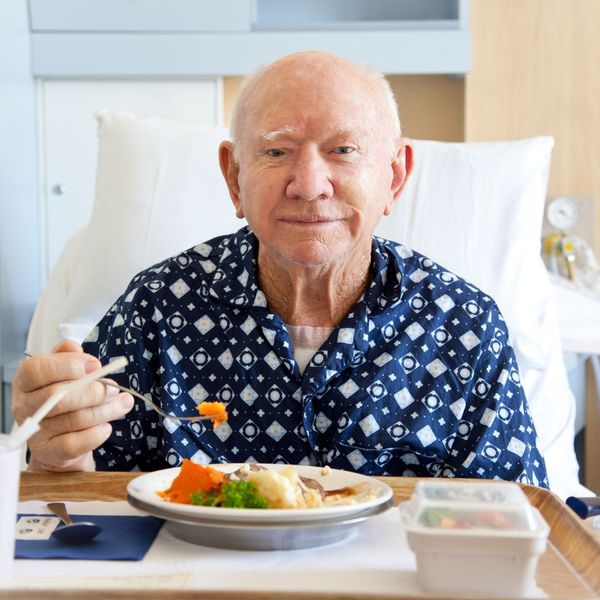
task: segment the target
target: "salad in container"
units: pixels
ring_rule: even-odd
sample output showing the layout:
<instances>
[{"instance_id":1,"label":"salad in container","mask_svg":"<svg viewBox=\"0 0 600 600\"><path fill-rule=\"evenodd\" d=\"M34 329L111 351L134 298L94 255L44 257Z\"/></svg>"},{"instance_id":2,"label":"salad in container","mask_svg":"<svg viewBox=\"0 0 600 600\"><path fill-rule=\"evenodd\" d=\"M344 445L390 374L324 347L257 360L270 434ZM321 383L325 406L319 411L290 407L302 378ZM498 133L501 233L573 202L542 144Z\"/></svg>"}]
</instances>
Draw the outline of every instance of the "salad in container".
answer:
<instances>
[{"instance_id":1,"label":"salad in container","mask_svg":"<svg viewBox=\"0 0 600 600\"><path fill-rule=\"evenodd\" d=\"M417 484L410 500L400 505L400 511L410 547L416 556L418 581L426 592L514 596L527 596L536 590L535 575L538 558L546 549L549 527L537 509L532 506L519 486L512 482L422 481Z\"/></svg>"}]
</instances>

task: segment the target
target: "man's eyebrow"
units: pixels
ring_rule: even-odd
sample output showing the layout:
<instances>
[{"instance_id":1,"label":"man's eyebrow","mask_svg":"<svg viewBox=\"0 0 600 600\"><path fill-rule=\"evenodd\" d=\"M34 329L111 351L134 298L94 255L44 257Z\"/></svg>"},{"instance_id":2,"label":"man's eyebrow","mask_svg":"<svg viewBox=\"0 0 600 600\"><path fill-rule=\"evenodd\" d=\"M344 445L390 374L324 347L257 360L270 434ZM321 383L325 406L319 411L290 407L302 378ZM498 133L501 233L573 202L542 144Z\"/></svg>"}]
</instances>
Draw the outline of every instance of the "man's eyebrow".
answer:
<instances>
[{"instance_id":1,"label":"man's eyebrow","mask_svg":"<svg viewBox=\"0 0 600 600\"><path fill-rule=\"evenodd\" d=\"M332 128L331 133L327 139L332 140L368 135L368 131L361 127L341 125L340 126ZM261 142L267 143L271 143L281 138L293 138L296 130L290 126L285 126L275 130L269 131L258 132L258 137Z\"/></svg>"},{"instance_id":2,"label":"man's eyebrow","mask_svg":"<svg viewBox=\"0 0 600 600\"><path fill-rule=\"evenodd\" d=\"M259 136L262 141L267 142L271 142L279 138L284 137L293 137L295 129L289 126L285 126L276 130L264 132L259 132Z\"/></svg>"}]
</instances>

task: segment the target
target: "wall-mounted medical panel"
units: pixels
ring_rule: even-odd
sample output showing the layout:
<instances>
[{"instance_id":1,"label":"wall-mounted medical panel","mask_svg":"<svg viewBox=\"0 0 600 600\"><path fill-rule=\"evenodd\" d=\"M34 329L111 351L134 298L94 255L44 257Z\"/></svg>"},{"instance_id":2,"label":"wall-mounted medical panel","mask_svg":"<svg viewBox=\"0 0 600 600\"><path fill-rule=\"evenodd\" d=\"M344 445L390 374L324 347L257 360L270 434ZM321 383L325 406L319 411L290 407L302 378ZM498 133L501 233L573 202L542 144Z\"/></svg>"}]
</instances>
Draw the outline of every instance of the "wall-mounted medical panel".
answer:
<instances>
[{"instance_id":1,"label":"wall-mounted medical panel","mask_svg":"<svg viewBox=\"0 0 600 600\"><path fill-rule=\"evenodd\" d=\"M328 51L359 62L365 62L388 74L466 74L470 68L470 33L468 25L468 0L218 0L30 0L34 75L41 77L118 76L209 76L244 75L261 65L287 53L310 49Z\"/></svg>"}]
</instances>

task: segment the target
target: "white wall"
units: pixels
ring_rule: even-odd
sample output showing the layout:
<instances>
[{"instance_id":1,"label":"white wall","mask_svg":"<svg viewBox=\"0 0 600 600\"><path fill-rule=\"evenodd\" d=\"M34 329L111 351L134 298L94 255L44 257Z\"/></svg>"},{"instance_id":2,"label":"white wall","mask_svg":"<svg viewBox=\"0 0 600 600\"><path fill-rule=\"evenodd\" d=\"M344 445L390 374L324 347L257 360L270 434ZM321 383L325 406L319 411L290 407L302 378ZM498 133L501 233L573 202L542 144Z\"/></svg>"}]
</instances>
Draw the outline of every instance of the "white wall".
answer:
<instances>
[{"instance_id":1,"label":"white wall","mask_svg":"<svg viewBox=\"0 0 600 600\"><path fill-rule=\"evenodd\" d=\"M0 365L24 350L27 326L41 287L39 256L39 228L37 200L36 129L34 82L31 75L30 41L26 0L0 0Z\"/></svg>"}]
</instances>

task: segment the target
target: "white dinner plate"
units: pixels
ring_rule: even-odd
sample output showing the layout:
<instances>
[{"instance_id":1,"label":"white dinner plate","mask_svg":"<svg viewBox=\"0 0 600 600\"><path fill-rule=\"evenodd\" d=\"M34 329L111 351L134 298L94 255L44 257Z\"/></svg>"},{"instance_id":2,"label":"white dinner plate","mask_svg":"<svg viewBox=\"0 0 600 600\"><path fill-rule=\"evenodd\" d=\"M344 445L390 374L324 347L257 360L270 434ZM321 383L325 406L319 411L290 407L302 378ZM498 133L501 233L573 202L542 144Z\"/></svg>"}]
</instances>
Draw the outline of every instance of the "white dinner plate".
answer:
<instances>
[{"instance_id":1,"label":"white dinner plate","mask_svg":"<svg viewBox=\"0 0 600 600\"><path fill-rule=\"evenodd\" d=\"M298 476L315 478L327 490L361 485L361 490L367 489L373 492L369 500L353 503L306 509L244 509L201 506L173 503L161 498L157 493L169 488L174 478L179 474L180 468L176 467L157 471L142 475L129 483L127 490L129 496L141 502L148 507L154 507L160 511L162 515L171 515L177 519L191 518L193 520L245 523L257 524L307 522L323 519L337 519L358 514L366 510L389 502L393 495L392 489L381 481L356 473L333 469L325 476L321 474L322 467L295 465ZM230 463L210 465L214 468L224 472L232 472L243 465ZM263 465L275 472L291 466L283 464Z\"/></svg>"}]
</instances>

